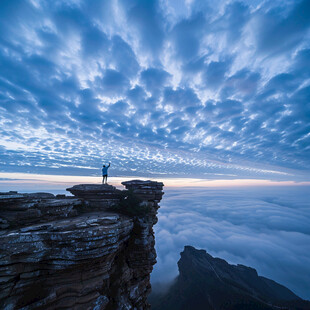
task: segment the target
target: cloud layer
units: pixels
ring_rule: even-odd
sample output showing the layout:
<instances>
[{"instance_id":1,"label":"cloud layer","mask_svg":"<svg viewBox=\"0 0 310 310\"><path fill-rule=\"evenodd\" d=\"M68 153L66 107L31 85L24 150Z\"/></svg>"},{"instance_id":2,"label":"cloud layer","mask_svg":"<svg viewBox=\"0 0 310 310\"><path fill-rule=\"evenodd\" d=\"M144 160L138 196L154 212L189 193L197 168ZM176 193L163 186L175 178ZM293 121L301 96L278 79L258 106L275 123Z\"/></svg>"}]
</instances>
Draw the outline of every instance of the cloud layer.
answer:
<instances>
[{"instance_id":1,"label":"cloud layer","mask_svg":"<svg viewBox=\"0 0 310 310\"><path fill-rule=\"evenodd\" d=\"M190 245L207 250L211 255L225 259L230 263L247 265L257 269L259 274L272 279L286 286L303 298L310 299L310 259L309 255L310 247L310 230L309 187L281 187L277 188L247 189L233 190L217 189L211 190L195 188L172 189L166 188L165 193L158 216L159 220L155 228L157 260L152 276L152 284L169 282L178 275L177 262L180 258L179 254L185 245Z\"/></svg>"},{"instance_id":2,"label":"cloud layer","mask_svg":"<svg viewBox=\"0 0 310 310\"><path fill-rule=\"evenodd\" d=\"M39 0L17 1L1 1L0 11L0 170L10 172L25 172L78 174L93 175L102 161L112 161L115 175L142 174L202 177L219 173L243 177L302 180L308 180L310 166L310 108L309 104L310 92L310 12L309 1L186 1L182 4L172 0L128 1L122 0L89 2L85 0L49 1Z\"/></svg>"}]
</instances>

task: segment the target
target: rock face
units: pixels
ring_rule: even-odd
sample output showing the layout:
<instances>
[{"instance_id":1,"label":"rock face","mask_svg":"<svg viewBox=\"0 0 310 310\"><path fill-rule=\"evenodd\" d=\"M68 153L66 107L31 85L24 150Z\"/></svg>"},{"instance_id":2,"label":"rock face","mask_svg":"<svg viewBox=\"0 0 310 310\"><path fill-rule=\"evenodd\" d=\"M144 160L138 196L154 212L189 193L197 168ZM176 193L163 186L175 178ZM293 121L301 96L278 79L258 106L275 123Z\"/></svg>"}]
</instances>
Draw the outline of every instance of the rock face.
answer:
<instances>
[{"instance_id":1,"label":"rock face","mask_svg":"<svg viewBox=\"0 0 310 310\"><path fill-rule=\"evenodd\" d=\"M109 185L86 184L74 186L68 190L76 197L58 196L46 193L20 194L16 192L0 193L0 309L148 309L147 295L150 291L150 274L156 261L156 253L154 247L154 236L152 227L157 221L156 213L162 194L163 183L147 181L125 182L125 186L140 197L141 205L147 205L150 212L142 216L128 216L112 210L127 191L120 191Z\"/></svg>"},{"instance_id":2,"label":"rock face","mask_svg":"<svg viewBox=\"0 0 310 310\"><path fill-rule=\"evenodd\" d=\"M67 189L70 192L76 197L83 199L86 205L90 205L92 208L97 207L102 208L106 208L114 205L118 203L119 199L119 195L121 191L116 189L114 186L105 184L80 184Z\"/></svg>"},{"instance_id":3,"label":"rock face","mask_svg":"<svg viewBox=\"0 0 310 310\"><path fill-rule=\"evenodd\" d=\"M181 254L181 258L178 263L179 271L179 275L175 282L165 294L159 295L152 295L150 301L152 305L152 309L171 310L187 309L204 310L244 310L251 310L262 309L266 310L277 309L310 309L310 302L301 299L288 289L281 285L269 279L259 276L255 269L241 265L230 265L224 260L218 258L214 258L203 250L198 250L190 246L185 246L184 250Z\"/></svg>"}]
</instances>

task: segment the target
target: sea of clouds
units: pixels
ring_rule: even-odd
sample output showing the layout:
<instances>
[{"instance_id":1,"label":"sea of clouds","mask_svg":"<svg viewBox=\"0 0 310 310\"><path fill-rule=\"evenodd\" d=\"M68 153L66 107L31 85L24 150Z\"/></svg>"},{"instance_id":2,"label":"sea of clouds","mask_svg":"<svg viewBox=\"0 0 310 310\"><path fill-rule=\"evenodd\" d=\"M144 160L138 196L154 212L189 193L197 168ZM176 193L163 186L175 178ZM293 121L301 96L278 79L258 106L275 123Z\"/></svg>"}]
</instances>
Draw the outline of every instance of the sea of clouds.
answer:
<instances>
[{"instance_id":1,"label":"sea of clouds","mask_svg":"<svg viewBox=\"0 0 310 310\"><path fill-rule=\"evenodd\" d=\"M233 264L243 264L255 268L258 274L272 279L284 285L304 299L310 299L310 187L298 186L294 187L270 187L234 189L177 188L165 188L165 193L158 216L159 220L155 228L156 239L157 261L151 278L154 287L160 283L168 283L178 275L177 262L185 245L190 245L207 250L211 255L222 258Z\"/></svg>"}]
</instances>

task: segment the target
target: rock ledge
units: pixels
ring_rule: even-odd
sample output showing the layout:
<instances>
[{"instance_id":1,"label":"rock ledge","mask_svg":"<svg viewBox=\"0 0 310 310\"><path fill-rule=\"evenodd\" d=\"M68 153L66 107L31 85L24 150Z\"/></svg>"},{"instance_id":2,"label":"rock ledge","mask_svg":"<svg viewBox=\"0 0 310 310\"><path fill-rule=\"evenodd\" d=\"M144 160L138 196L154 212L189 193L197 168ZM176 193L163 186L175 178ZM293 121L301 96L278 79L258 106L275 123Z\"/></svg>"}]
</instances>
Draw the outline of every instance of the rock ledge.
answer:
<instances>
[{"instance_id":1,"label":"rock ledge","mask_svg":"<svg viewBox=\"0 0 310 310\"><path fill-rule=\"evenodd\" d=\"M110 185L84 184L74 186L68 189L74 196L57 196L47 193L23 194L15 192L0 193L0 309L8 309L125 309L148 309L147 295L150 291L150 274L156 261L154 242L153 226L157 221L156 213L162 194L163 183L136 180L129 182L124 182L127 189L132 191L151 207L152 212L145 216L134 216L130 217L114 212L108 208L118 203L121 191Z\"/></svg>"}]
</instances>

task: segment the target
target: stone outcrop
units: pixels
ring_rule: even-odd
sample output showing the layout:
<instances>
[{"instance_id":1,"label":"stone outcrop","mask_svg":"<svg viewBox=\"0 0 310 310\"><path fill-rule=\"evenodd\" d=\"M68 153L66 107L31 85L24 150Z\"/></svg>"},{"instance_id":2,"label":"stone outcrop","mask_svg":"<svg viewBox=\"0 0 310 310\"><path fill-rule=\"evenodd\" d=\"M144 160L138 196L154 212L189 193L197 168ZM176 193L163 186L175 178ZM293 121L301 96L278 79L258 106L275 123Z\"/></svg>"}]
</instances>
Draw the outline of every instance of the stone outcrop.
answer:
<instances>
[{"instance_id":1,"label":"stone outcrop","mask_svg":"<svg viewBox=\"0 0 310 310\"><path fill-rule=\"evenodd\" d=\"M139 180L133 180L131 181L122 182L122 183L126 188L127 189L133 191L133 193L143 200L148 201L153 201L154 203L158 203L162 198L163 194L162 190L164 186L162 182L156 182L156 184L143 181Z\"/></svg>"},{"instance_id":2,"label":"stone outcrop","mask_svg":"<svg viewBox=\"0 0 310 310\"><path fill-rule=\"evenodd\" d=\"M274 281L258 275L255 269L242 265L230 265L225 260L213 257L204 250L198 250L190 246L185 246L178 263L179 271L179 275L173 285L165 293L151 296L150 301L154 310L181 310L185 309L208 310L257 310L261 309L268 310L284 309L289 310L310 310L310 302L303 300L297 296L290 290Z\"/></svg>"},{"instance_id":3,"label":"stone outcrop","mask_svg":"<svg viewBox=\"0 0 310 310\"><path fill-rule=\"evenodd\" d=\"M150 274L156 261L154 242L153 226L157 221L156 215L164 184L157 182L136 180L124 183L126 190L121 191L112 186L91 184L77 185L68 189L74 196L54 195L46 193L22 194L16 192L0 193L0 309L148 309L147 295L150 291ZM139 205L148 207L149 213L142 215L134 215L128 216L114 208L129 191L139 198Z\"/></svg>"},{"instance_id":4,"label":"stone outcrop","mask_svg":"<svg viewBox=\"0 0 310 310\"><path fill-rule=\"evenodd\" d=\"M90 205L93 209L94 207L103 208L107 208L117 204L119 200L119 196L121 191L116 189L114 186L105 184L80 184L67 189L70 192L76 197L83 199L86 205Z\"/></svg>"}]
</instances>

